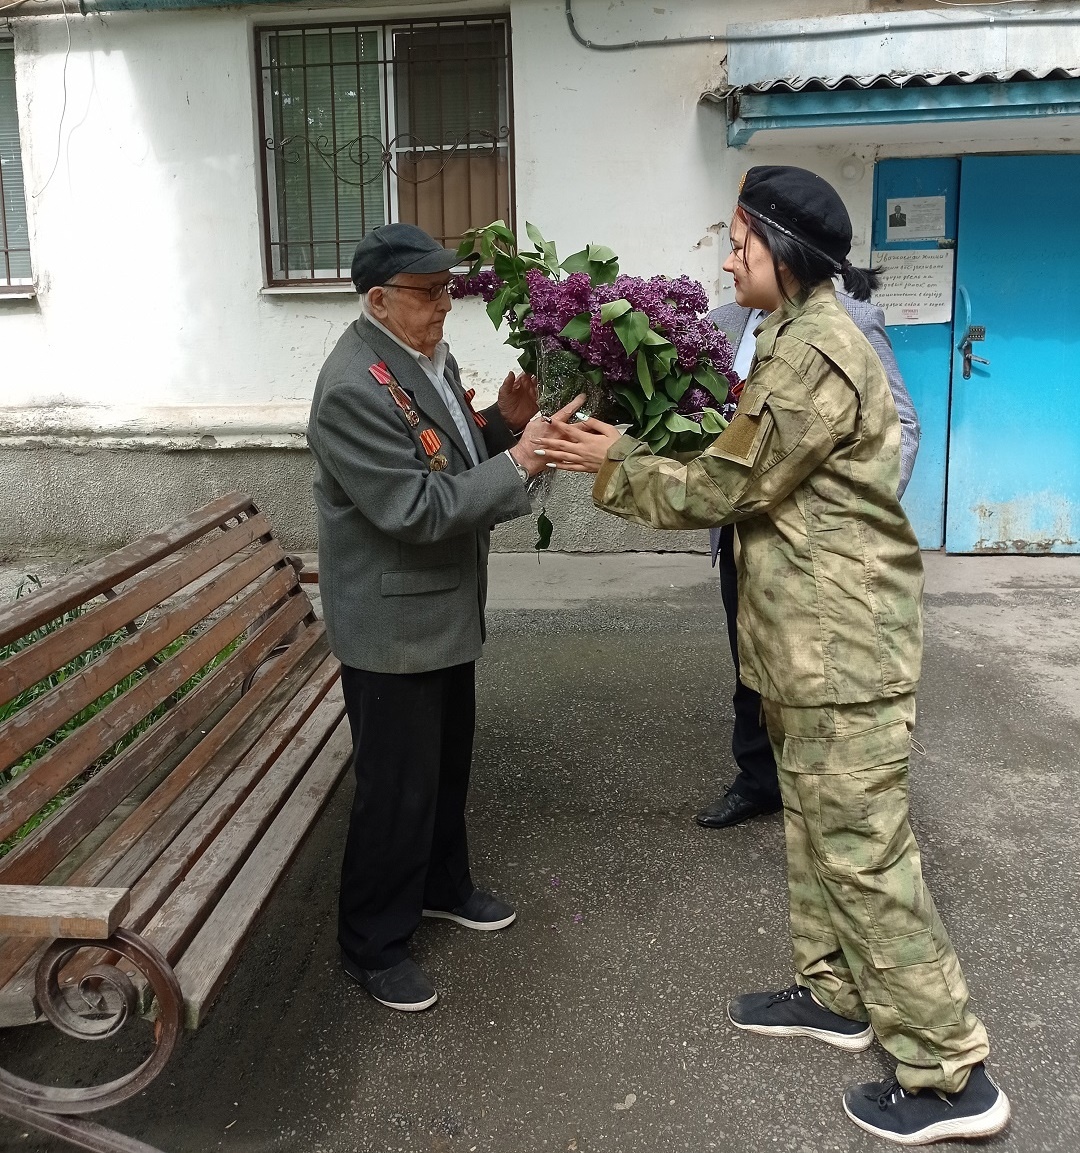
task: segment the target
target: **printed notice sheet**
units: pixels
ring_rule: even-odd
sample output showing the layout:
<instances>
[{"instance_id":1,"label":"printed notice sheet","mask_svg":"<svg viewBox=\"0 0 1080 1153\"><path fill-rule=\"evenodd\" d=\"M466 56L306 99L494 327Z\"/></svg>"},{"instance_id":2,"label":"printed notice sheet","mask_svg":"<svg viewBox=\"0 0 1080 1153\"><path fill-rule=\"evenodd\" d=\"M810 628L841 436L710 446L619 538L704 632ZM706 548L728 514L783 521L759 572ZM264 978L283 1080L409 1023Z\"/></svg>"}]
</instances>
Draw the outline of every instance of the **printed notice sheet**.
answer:
<instances>
[{"instance_id":1,"label":"printed notice sheet","mask_svg":"<svg viewBox=\"0 0 1080 1153\"><path fill-rule=\"evenodd\" d=\"M886 242L894 242L945 238L946 196L930 196L889 199L886 204L887 220Z\"/></svg>"},{"instance_id":2,"label":"printed notice sheet","mask_svg":"<svg viewBox=\"0 0 1080 1153\"><path fill-rule=\"evenodd\" d=\"M881 267L881 285L872 295L873 302L884 310L886 325L947 323L952 319L954 249L930 249L926 250L897 250L872 252L872 267Z\"/></svg>"}]
</instances>

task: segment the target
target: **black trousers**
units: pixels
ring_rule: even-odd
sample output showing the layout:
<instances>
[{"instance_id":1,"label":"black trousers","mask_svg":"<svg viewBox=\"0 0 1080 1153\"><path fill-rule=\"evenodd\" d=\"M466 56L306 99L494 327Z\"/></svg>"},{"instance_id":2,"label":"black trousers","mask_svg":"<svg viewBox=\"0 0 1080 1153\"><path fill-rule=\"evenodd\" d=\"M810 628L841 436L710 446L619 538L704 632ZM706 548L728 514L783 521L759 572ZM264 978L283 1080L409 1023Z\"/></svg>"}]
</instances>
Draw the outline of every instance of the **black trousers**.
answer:
<instances>
[{"instance_id":1,"label":"black trousers","mask_svg":"<svg viewBox=\"0 0 1080 1153\"><path fill-rule=\"evenodd\" d=\"M721 594L726 614L729 642L736 674L736 684L733 696L734 720L732 732L732 756L739 770L731 789L747 800L767 808L780 808L781 800L776 763L762 715L760 694L741 683L737 634L738 593L737 570L734 552L734 525L721 527L718 560Z\"/></svg>"},{"instance_id":2,"label":"black trousers","mask_svg":"<svg viewBox=\"0 0 1080 1153\"><path fill-rule=\"evenodd\" d=\"M339 942L343 952L362 968L383 969L408 957L408 941L419 924L423 908L453 909L470 898L474 889L469 869L465 816L475 722L475 670L473 662L421 674L380 674L342 666L342 686L353 737L356 787L342 870L339 906Z\"/></svg>"}]
</instances>

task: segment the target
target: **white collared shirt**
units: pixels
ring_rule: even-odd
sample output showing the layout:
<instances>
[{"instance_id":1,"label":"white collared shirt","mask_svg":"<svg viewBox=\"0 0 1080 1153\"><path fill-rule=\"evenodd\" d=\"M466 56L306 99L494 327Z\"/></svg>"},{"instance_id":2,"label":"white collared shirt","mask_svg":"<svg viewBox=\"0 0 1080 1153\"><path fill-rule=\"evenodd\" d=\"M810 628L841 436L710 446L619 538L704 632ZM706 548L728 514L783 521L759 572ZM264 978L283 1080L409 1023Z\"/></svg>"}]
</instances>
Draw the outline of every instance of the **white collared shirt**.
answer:
<instances>
[{"instance_id":1,"label":"white collared shirt","mask_svg":"<svg viewBox=\"0 0 1080 1153\"><path fill-rule=\"evenodd\" d=\"M736 354L733 365L733 369L740 379L745 381L748 377L756 346L755 329L767 313L760 309L751 309Z\"/></svg>"},{"instance_id":2,"label":"white collared shirt","mask_svg":"<svg viewBox=\"0 0 1080 1153\"><path fill-rule=\"evenodd\" d=\"M365 311L367 320L391 339L414 359L434 386L447 409L465 444L474 465L480 463L468 421L452 388L444 375L449 346L445 339L438 342L432 359L401 341L394 333Z\"/></svg>"}]
</instances>

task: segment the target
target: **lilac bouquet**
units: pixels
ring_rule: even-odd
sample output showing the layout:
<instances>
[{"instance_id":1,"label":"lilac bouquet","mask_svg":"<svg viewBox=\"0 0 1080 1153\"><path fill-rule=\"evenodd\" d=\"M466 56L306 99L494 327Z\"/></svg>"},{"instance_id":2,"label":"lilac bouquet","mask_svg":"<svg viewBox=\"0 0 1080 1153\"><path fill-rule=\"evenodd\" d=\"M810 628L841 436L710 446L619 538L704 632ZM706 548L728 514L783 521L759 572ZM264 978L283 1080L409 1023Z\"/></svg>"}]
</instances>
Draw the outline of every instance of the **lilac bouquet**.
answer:
<instances>
[{"instance_id":1,"label":"lilac bouquet","mask_svg":"<svg viewBox=\"0 0 1080 1153\"><path fill-rule=\"evenodd\" d=\"M560 262L555 247L531 224L525 225L535 250L520 252L515 235L501 221L465 234L458 256L472 262L469 272L454 279L450 292L453 297L481 296L497 329L505 320L509 330L506 343L520 350L522 368L538 377L541 409L548 416L580 392L586 392L586 410L629 425L629 434L646 442L655 453L699 452L722 431L734 406L728 396L738 380L733 370L734 351L724 335L704 317L709 302L703 286L686 276L641 278L621 274L614 251L594 244Z\"/></svg>"}]
</instances>

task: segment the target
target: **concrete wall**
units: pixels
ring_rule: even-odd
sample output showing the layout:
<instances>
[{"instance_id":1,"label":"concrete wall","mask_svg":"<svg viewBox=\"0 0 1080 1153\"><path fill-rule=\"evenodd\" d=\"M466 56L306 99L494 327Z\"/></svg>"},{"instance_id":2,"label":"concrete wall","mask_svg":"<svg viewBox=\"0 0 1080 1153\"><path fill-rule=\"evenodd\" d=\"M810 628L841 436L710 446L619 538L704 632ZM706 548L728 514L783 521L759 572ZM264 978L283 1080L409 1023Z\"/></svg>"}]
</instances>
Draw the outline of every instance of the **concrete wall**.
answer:
<instances>
[{"instance_id":1,"label":"concrete wall","mask_svg":"<svg viewBox=\"0 0 1080 1153\"><path fill-rule=\"evenodd\" d=\"M217 491L248 487L274 512L289 543L308 548L313 532L303 427L318 366L357 310L355 295L338 290L267 291L262 271L254 35L257 25L298 19L293 9L245 9L22 20L15 24L18 91L37 296L23 302L0 298L0 509L0 547L128 537ZM688 274L701 280L717 302L731 293L719 270L727 249L726 226L742 172L752 163L798 163L817 170L841 188L855 221L855 260L867 257L875 141L788 139L729 150L721 107L699 103L699 94L723 80L723 43L618 52L591 52L569 39L561 0L512 0L517 223L532 220L567 253L592 240L613 246L627 272ZM713 33L760 16L754 0L709 3L576 0L581 33L605 42ZM448 319L448 334L470 382L487 401L514 360L476 302L461 302ZM565 548L695 547L701 534L644 534L598 515L571 481L559 489L559 502L582 496L583 507L567 510L554 544ZM421 5L362 3L303 14L305 19L361 19L491 11L490 0ZM781 0L768 6L771 20L868 10L860 0ZM499 534L504 548L531 546L531 527L526 522ZM962 139L939 145L962 152Z\"/></svg>"}]
</instances>

